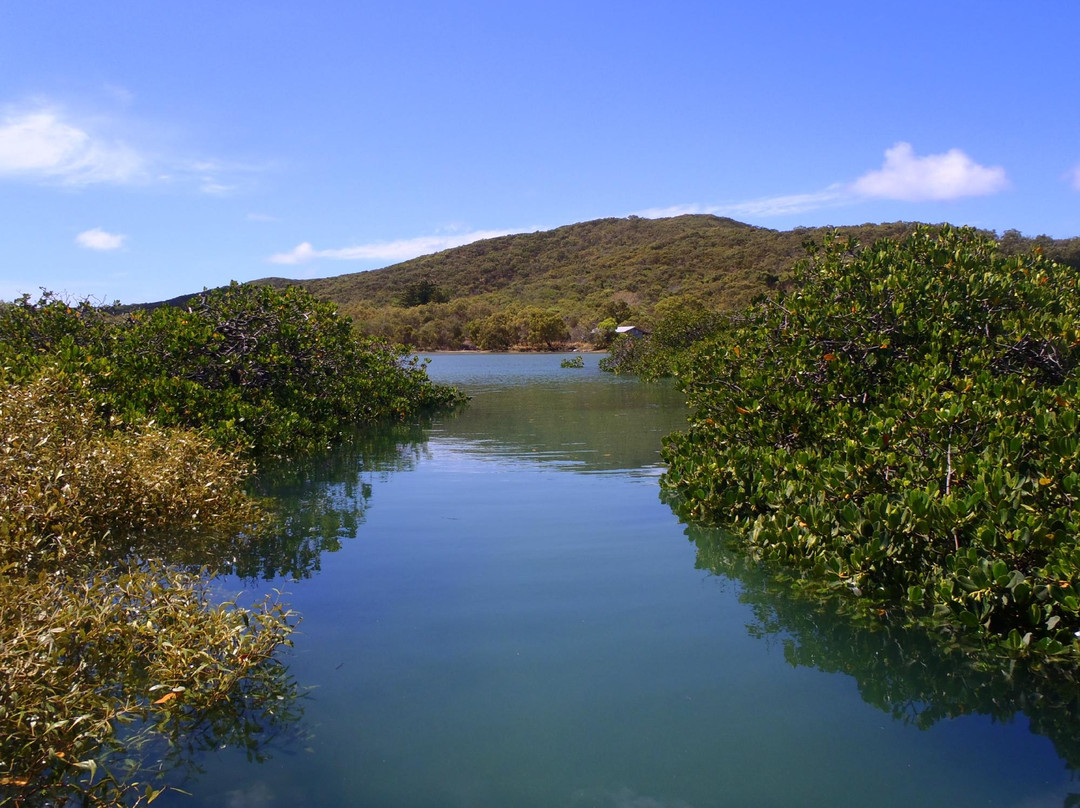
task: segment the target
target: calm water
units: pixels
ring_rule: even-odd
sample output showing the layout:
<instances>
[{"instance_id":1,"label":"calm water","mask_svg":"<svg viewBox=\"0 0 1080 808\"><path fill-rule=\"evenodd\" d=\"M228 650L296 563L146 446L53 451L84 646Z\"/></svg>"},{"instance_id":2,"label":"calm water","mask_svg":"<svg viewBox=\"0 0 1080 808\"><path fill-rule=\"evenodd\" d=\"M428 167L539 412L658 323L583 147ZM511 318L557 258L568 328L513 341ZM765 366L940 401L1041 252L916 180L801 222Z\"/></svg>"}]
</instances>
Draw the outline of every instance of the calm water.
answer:
<instances>
[{"instance_id":1,"label":"calm water","mask_svg":"<svg viewBox=\"0 0 1080 808\"><path fill-rule=\"evenodd\" d=\"M278 737L262 739L253 754L229 747L196 758L203 773L182 784L194 797L166 796L158 804L250 808L269 806L704 808L714 806L1062 806L1079 787L1060 755L1076 747L1075 696L1067 693L1052 710L1015 710L1037 699L1017 684L956 672L896 634L855 632L829 613L790 603L765 575L725 553L721 536L682 525L659 497L659 438L684 423L677 392L600 374L593 355L584 370L561 369L558 355L436 355L430 376L462 386L475 398L461 413L372 435L306 468L278 471L264 483L285 501L289 522L278 542L236 565L245 577L228 585L258 591L281 587L304 619L287 663L306 694L300 720Z\"/></svg>"}]
</instances>

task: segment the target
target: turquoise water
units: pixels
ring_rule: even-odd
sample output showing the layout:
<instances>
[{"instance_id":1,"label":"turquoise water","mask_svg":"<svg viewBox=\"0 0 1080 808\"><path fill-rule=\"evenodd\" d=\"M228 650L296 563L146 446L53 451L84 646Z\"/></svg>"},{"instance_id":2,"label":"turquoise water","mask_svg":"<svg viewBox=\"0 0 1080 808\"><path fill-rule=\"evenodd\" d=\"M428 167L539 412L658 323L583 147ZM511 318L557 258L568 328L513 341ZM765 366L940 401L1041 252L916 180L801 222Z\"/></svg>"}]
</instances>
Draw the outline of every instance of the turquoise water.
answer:
<instances>
[{"instance_id":1,"label":"turquoise water","mask_svg":"<svg viewBox=\"0 0 1080 808\"><path fill-rule=\"evenodd\" d=\"M971 680L897 633L855 631L828 611L789 602L764 573L728 555L719 534L685 527L659 498L659 438L685 421L677 391L601 374L592 355L582 370L559 368L560 355L435 355L431 377L463 386L474 398L461 412L371 435L315 463L268 474L264 486L282 499L290 520L279 541L236 563L245 577L225 584L255 593L281 587L304 619L287 663L303 691L301 719L277 737L257 738L257 754L231 747L196 756L202 772L179 784L193 796L168 795L158 804L244 808L279 806L703 808L713 806L1063 806L1076 784L1061 755L1076 747L1075 704L1027 717L1017 709L1040 696L998 677Z\"/></svg>"}]
</instances>

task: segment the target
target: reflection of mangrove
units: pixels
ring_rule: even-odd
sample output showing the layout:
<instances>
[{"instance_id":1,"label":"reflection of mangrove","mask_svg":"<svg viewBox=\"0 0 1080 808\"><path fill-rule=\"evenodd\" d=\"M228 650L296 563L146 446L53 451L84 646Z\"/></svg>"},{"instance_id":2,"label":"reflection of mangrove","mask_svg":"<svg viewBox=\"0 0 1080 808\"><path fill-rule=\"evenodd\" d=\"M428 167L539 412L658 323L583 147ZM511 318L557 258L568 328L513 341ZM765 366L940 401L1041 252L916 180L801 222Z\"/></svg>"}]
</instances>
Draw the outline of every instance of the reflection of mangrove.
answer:
<instances>
[{"instance_id":1,"label":"reflection of mangrove","mask_svg":"<svg viewBox=\"0 0 1080 808\"><path fill-rule=\"evenodd\" d=\"M671 385L631 383L605 380L606 384L593 381L571 384L510 387L477 395L469 406L446 418L433 437L460 445L465 451L474 452L481 458L509 458L535 461L576 472L617 471L658 467L662 436L685 427L686 415L681 395Z\"/></svg>"},{"instance_id":2,"label":"reflection of mangrove","mask_svg":"<svg viewBox=\"0 0 1080 808\"><path fill-rule=\"evenodd\" d=\"M172 720L142 725L121 737L113 754L117 760L123 759L133 774L145 774L150 760L152 770L161 773L171 786L183 789L197 780L204 770L201 764L206 754L225 749L243 750L248 762L262 763L271 759L275 753L288 753L301 746L306 737L303 722L303 707L296 683L283 665L272 661L273 669L262 671L259 679L241 682L229 698L207 711L184 714ZM134 765L144 766L141 772L134 771ZM122 769L115 765L111 771L117 772Z\"/></svg>"},{"instance_id":3,"label":"reflection of mangrove","mask_svg":"<svg viewBox=\"0 0 1080 808\"><path fill-rule=\"evenodd\" d=\"M268 518L257 524L212 533L194 532L179 537L174 533L162 536L143 534L135 535L120 554L132 557L153 557L193 572L206 566L216 573L232 574L245 579L306 578L320 569L322 553L339 551L344 540L354 537L369 505L373 482L386 479L393 472L411 469L426 452L427 427L422 423L385 425L357 430L352 439L320 456L264 464L251 487L269 511Z\"/></svg>"},{"instance_id":4,"label":"reflection of mangrove","mask_svg":"<svg viewBox=\"0 0 1080 808\"><path fill-rule=\"evenodd\" d=\"M373 482L385 479L394 472L411 470L426 452L427 429L425 423L386 425L356 431L351 440L316 459L307 459L301 463L280 463L262 470L257 481L258 494L274 498L274 518L271 526L230 560L231 572L245 578L305 578L321 568L321 554L340 550L343 540L354 537L369 505Z\"/></svg>"},{"instance_id":5,"label":"reflection of mangrove","mask_svg":"<svg viewBox=\"0 0 1080 808\"><path fill-rule=\"evenodd\" d=\"M741 601L751 606L756 622L748 628L752 635L763 637L773 635L782 638L785 658L792 665L852 675L864 700L897 719L924 729L941 720L968 714L985 714L1005 723L1022 714L1030 719L1032 731L1048 738L1071 769L1080 771L1080 670L1068 665L1033 667L1020 660L1004 658L970 646L960 648L925 632L889 623L887 613L869 621L843 614L838 602L819 602L796 596L790 587L759 564L729 549L729 540L721 530L692 526L685 531L697 548L696 566L739 583Z\"/></svg>"}]
</instances>

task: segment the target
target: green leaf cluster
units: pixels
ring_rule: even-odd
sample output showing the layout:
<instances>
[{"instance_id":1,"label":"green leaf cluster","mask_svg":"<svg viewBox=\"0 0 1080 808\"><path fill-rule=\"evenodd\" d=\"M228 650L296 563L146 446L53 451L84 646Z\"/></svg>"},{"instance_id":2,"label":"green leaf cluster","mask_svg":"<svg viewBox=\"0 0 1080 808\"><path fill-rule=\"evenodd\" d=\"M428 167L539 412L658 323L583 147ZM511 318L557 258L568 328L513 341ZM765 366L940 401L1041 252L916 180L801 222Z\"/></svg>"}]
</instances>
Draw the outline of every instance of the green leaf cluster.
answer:
<instances>
[{"instance_id":1,"label":"green leaf cluster","mask_svg":"<svg viewBox=\"0 0 1080 808\"><path fill-rule=\"evenodd\" d=\"M685 515L733 527L744 552L789 565L809 591L847 593L869 608L901 608L911 619L947 632L985 637L1011 654L1075 654L1080 623L1080 460L1078 366L1080 359L1080 273L1040 254L1004 255L994 240L970 229L921 228L901 241L882 240L868 247L840 237L826 238L796 269L794 291L760 301L718 336L696 345L678 371L692 411L689 431L666 440L664 485L679 495Z\"/></svg>"},{"instance_id":2,"label":"green leaf cluster","mask_svg":"<svg viewBox=\"0 0 1080 808\"><path fill-rule=\"evenodd\" d=\"M571 337L570 331L563 317L556 310L530 306L522 307L513 305L469 321L464 328L472 347L489 351L525 350L529 351L556 350L563 349Z\"/></svg>"},{"instance_id":3,"label":"green leaf cluster","mask_svg":"<svg viewBox=\"0 0 1080 808\"><path fill-rule=\"evenodd\" d=\"M406 285L404 289L396 300L400 306L408 308L433 303L443 303L448 302L449 296L431 277L424 276Z\"/></svg>"}]
</instances>

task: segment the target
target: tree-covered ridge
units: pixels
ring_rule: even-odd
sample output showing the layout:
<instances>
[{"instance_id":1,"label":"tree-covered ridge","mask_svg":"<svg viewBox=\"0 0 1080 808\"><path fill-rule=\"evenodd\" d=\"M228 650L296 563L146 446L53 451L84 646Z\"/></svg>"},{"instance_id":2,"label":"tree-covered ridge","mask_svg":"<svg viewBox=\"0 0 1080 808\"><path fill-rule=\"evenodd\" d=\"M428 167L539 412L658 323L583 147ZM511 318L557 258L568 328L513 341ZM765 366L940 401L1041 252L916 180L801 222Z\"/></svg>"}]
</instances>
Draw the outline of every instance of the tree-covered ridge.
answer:
<instances>
[{"instance_id":1,"label":"tree-covered ridge","mask_svg":"<svg viewBox=\"0 0 1080 808\"><path fill-rule=\"evenodd\" d=\"M761 293L771 293L789 281L791 265L803 255L803 243L824 238L834 228L800 228L777 231L710 215L687 215L663 219L613 218L577 223L552 230L487 239L380 269L311 280L267 278L251 283L281 288L297 284L321 299L336 303L340 311L352 318L362 333L425 349L455 349L472 347L544 349L554 344L607 346L600 324L608 320L650 327L658 318L657 304L674 299L692 300L719 311L739 311ZM1080 267L1080 239L1026 238L1012 230L1001 237L1002 250L1013 254L1039 244L1049 258ZM838 228L842 234L869 243L881 238L900 238L914 230L915 223L896 222ZM542 317L562 320L563 336L558 340L535 339L530 324ZM166 302L182 307L188 295Z\"/></svg>"},{"instance_id":2,"label":"tree-covered ridge","mask_svg":"<svg viewBox=\"0 0 1080 808\"><path fill-rule=\"evenodd\" d=\"M974 231L945 228L863 246L840 236L827 239L796 269L792 291L763 300L676 363L692 410L690 429L667 442L665 485L680 495L687 516L728 525L747 554L788 564L809 590L845 592L875 608L906 611L910 619L944 630L994 639L1014 653L1073 654L1080 648L1080 548L1080 418L1080 271L1049 260L1037 249L1027 255L1005 255L995 241Z\"/></svg>"},{"instance_id":3,"label":"tree-covered ridge","mask_svg":"<svg viewBox=\"0 0 1080 808\"><path fill-rule=\"evenodd\" d=\"M788 231L775 231L709 215L691 215L662 219L602 219L544 231L485 240L374 271L299 282L319 297L337 302L363 332L429 349L475 347L544 349L546 342L530 341L528 321L542 314L562 318L570 343L604 343L597 327L605 320L649 326L657 320L656 304L675 298L698 301L717 311L738 311L761 293L770 293L789 279L791 265L802 256L805 241L822 239L833 228L798 228ZM1080 240L1028 239L1011 230L1002 237L1003 249L1016 254L1039 244L1050 258L1080 266ZM839 228L841 233L866 243L910 234L914 223L897 222ZM485 346L494 329L499 337ZM293 282L269 279L275 286Z\"/></svg>"},{"instance_id":4,"label":"tree-covered ridge","mask_svg":"<svg viewBox=\"0 0 1080 808\"><path fill-rule=\"evenodd\" d=\"M514 322L509 341L499 340L494 347L543 348L545 343L530 343L525 322L539 313L561 317L566 329L565 339L575 343L595 342L597 324L605 320L649 322L656 302L672 296L692 296L724 310L736 310L782 281L801 252L803 241L821 231L806 229L779 232L709 215L692 215L663 219L601 219L543 231L484 240L378 270L307 281L288 281L278 278L256 282L280 286L298 282L318 297L335 301L362 331L427 348L481 347L484 331L490 333L493 317ZM847 228L860 238L894 237L912 229L908 223ZM445 298L422 306L402 307L401 301L424 284L433 284Z\"/></svg>"}]
</instances>

